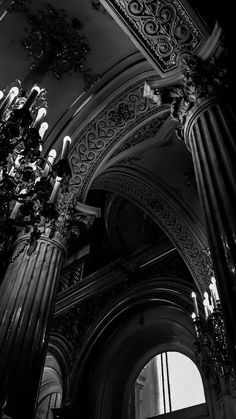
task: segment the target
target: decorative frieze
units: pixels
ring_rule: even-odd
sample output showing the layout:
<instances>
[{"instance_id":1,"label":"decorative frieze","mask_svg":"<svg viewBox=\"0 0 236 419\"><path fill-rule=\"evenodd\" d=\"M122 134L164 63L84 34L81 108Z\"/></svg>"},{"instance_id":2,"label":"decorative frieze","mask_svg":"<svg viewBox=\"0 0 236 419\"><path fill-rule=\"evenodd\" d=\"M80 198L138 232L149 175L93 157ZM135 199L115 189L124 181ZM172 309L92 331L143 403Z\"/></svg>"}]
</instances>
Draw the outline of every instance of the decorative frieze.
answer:
<instances>
[{"instance_id":1,"label":"decorative frieze","mask_svg":"<svg viewBox=\"0 0 236 419\"><path fill-rule=\"evenodd\" d=\"M112 103L108 103L106 107L88 124L80 134L79 141L70 154L70 163L72 171L72 176L70 182L71 189L79 191L79 199L82 201L86 193L87 188L91 181L95 172L109 151L126 136L132 130L141 125L144 121L157 113L157 109L162 113L166 106L159 106L151 100L143 97L143 85L139 82L130 86L129 90L124 92L120 95L113 99ZM119 119L119 123L115 122L115 117Z\"/></svg>"},{"instance_id":2,"label":"decorative frieze","mask_svg":"<svg viewBox=\"0 0 236 419\"><path fill-rule=\"evenodd\" d=\"M141 180L122 172L117 172L103 174L94 181L93 187L97 189L104 189L109 191L113 191L127 197L134 202L143 208L163 229L177 248L182 256L189 269L203 293L208 286L210 279L208 265L208 260L199 241L188 226L186 222L171 204L167 198L156 189Z\"/></svg>"}]
</instances>

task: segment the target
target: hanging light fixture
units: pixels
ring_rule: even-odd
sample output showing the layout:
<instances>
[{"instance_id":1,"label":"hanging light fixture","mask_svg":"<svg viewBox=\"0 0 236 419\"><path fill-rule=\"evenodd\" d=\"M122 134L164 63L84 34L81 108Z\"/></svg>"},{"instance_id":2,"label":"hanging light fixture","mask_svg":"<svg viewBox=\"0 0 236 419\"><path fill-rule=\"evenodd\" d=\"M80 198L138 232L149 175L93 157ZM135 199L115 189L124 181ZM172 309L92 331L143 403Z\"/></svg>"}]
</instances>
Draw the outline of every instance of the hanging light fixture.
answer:
<instances>
[{"instance_id":1,"label":"hanging light fixture","mask_svg":"<svg viewBox=\"0 0 236 419\"><path fill-rule=\"evenodd\" d=\"M6 255L9 251L12 244L11 239L22 229L31 233L30 235L31 245L40 235L40 227L45 220L51 221L57 217L56 204L60 188L66 189L71 173L67 158L71 140L67 135L64 139L61 157L55 165L56 151L52 149L46 158L42 157L43 138L48 127L47 123L44 119L47 112L46 90L34 85L28 93L23 90L19 81L15 81L10 87L0 92L0 255L4 261Z\"/></svg>"},{"instance_id":2,"label":"hanging light fixture","mask_svg":"<svg viewBox=\"0 0 236 419\"><path fill-rule=\"evenodd\" d=\"M195 353L198 364L212 377L219 392L222 388L222 383L235 391L235 376L233 366L230 355L224 323L222 309L215 278L213 275L209 287L209 292L204 292L203 307L204 305L204 318L200 315L197 301L197 297L195 291L191 294L193 301L194 312L192 313L192 317L196 335L196 339L194 345Z\"/></svg>"}]
</instances>

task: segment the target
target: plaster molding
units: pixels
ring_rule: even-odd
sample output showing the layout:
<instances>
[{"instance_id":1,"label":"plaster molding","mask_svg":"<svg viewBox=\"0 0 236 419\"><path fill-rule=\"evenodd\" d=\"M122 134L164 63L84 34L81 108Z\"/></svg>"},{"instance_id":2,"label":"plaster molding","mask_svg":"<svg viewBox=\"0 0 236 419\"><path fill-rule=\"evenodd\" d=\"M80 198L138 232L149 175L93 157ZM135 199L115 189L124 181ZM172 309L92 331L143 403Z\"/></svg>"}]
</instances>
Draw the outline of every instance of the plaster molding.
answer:
<instances>
[{"instance_id":1,"label":"plaster molding","mask_svg":"<svg viewBox=\"0 0 236 419\"><path fill-rule=\"evenodd\" d=\"M83 130L79 135L79 139L71 149L69 158L72 172L72 176L70 182L70 188L77 191L79 200L83 201L94 177L97 171L108 157L115 151L128 135L145 124L146 120L157 116L158 112L162 112L166 107L166 105L159 106L151 100L143 97L143 84L139 81L131 84L128 90L122 90L122 93L108 101L106 107L101 110ZM119 104L127 104L129 111L129 116L118 123L114 122L111 118L112 112L117 112Z\"/></svg>"},{"instance_id":2,"label":"plaster molding","mask_svg":"<svg viewBox=\"0 0 236 419\"><path fill-rule=\"evenodd\" d=\"M189 223L186 219L186 215L176 203L171 202L170 198L161 190L142 178L140 178L131 170L122 171L122 169L117 169L108 171L99 176L93 183L92 189L102 189L119 194L127 198L146 212L164 231L176 247L189 269L201 294L207 289L210 281L208 261L204 251L207 245L207 241L203 241L203 234L199 235L194 229L194 226Z\"/></svg>"},{"instance_id":3,"label":"plaster molding","mask_svg":"<svg viewBox=\"0 0 236 419\"><path fill-rule=\"evenodd\" d=\"M175 0L169 1L164 0L157 2L154 0L149 1L139 0L101 0L102 4L109 13L151 64L162 77L167 73L178 73L178 60L182 53L195 53L200 50L209 36L206 26L204 26L188 3L184 1Z\"/></svg>"}]
</instances>

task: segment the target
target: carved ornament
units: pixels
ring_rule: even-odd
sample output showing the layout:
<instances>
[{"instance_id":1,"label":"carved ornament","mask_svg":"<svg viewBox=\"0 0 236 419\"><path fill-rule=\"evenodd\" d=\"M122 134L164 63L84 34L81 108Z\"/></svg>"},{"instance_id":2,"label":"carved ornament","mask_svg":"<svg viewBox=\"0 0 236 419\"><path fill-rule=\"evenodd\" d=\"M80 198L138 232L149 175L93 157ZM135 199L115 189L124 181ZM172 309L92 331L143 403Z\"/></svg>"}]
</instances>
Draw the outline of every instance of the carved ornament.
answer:
<instances>
[{"instance_id":1,"label":"carved ornament","mask_svg":"<svg viewBox=\"0 0 236 419\"><path fill-rule=\"evenodd\" d=\"M139 82L130 86L129 90L124 92L115 98L112 103L108 103L106 107L86 126L79 136L79 141L70 154L70 164L72 172L72 176L70 182L70 189L78 191L78 198L83 201L88 187L93 177L95 172L111 149L125 137L128 133L153 115L157 115L157 109L161 112L167 107L163 105L160 107L151 100L143 97L143 85ZM119 123L116 123L113 118L125 103L128 108L128 112L122 113L122 117L118 114Z\"/></svg>"},{"instance_id":2,"label":"carved ornament","mask_svg":"<svg viewBox=\"0 0 236 419\"><path fill-rule=\"evenodd\" d=\"M166 112L157 115L157 117L144 125L132 135L116 150L112 156L112 158L118 154L136 145L149 139L150 138L154 137L159 130L164 121L166 120L169 115L169 107Z\"/></svg>"},{"instance_id":3,"label":"carved ornament","mask_svg":"<svg viewBox=\"0 0 236 419\"><path fill-rule=\"evenodd\" d=\"M175 209L168 199L156 189L149 185L145 182L130 175L118 171L104 174L96 179L93 184L93 188L98 189L103 189L117 193L128 198L143 208L146 213L154 219L157 223L165 232L176 246L203 293L207 288L210 281L208 263L208 259L199 240L190 229L182 216Z\"/></svg>"},{"instance_id":4,"label":"carved ornament","mask_svg":"<svg viewBox=\"0 0 236 419\"><path fill-rule=\"evenodd\" d=\"M48 216L41 215L37 225L30 227L22 227L15 243L18 249L17 253L9 260L12 262L23 253L23 252L27 246L27 255L30 255L37 250L40 237L44 239L52 239L56 240L58 244L63 246L65 250L68 246L68 245L71 240L77 240L80 236L82 231L88 231L96 217L100 217L100 209L98 208L92 207L79 203L76 192L64 192L53 207L51 209L53 212L53 216L48 217Z\"/></svg>"},{"instance_id":5,"label":"carved ornament","mask_svg":"<svg viewBox=\"0 0 236 419\"><path fill-rule=\"evenodd\" d=\"M163 73L171 70L177 67L180 55L186 52L194 52L200 45L204 37L203 32L195 22L195 20L183 5L182 1L176 0L102 0L102 4L114 15L114 13L118 21L125 25L131 37L135 38L135 43L139 44L141 49L145 52Z\"/></svg>"},{"instance_id":6,"label":"carved ornament","mask_svg":"<svg viewBox=\"0 0 236 419\"><path fill-rule=\"evenodd\" d=\"M180 84L176 86L172 87L152 89L146 81L144 85L144 96L152 99L161 98L158 103L170 103L170 112L173 119L177 122L176 133L180 139L184 139L184 128L190 117L201 102L206 99L224 94L228 90L227 73L227 66L226 51L222 46L219 40L219 44L212 55L208 59L204 60L197 55L187 54L182 55L179 60L179 68L183 76Z\"/></svg>"},{"instance_id":7,"label":"carved ornament","mask_svg":"<svg viewBox=\"0 0 236 419\"><path fill-rule=\"evenodd\" d=\"M174 120L176 120L178 124L177 131L179 138L183 139L183 133L184 127L190 116L201 102L201 101L221 94L228 88L227 79L227 71L224 53L219 58L219 47L209 59L204 60L197 56L193 55L185 55L181 57L180 64L180 69L183 75L183 86L174 88L170 93L170 95L173 99L171 106L171 114Z\"/></svg>"}]
</instances>

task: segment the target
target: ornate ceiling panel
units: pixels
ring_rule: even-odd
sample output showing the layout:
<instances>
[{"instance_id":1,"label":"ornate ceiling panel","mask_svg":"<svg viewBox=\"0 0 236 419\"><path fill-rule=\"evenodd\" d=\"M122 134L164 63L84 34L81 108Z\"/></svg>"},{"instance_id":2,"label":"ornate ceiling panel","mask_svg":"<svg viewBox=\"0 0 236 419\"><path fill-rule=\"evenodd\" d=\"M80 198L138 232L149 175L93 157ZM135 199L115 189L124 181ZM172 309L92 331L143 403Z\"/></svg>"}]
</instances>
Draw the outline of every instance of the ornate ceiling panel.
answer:
<instances>
[{"instance_id":1,"label":"ornate ceiling panel","mask_svg":"<svg viewBox=\"0 0 236 419\"><path fill-rule=\"evenodd\" d=\"M177 68L179 56L184 53L192 53L197 51L203 42L207 34L206 30L197 18L193 11L183 1L175 0L164 0L160 1L154 0L101 0L101 2L117 22L128 34L135 44L147 57L159 72L165 73Z\"/></svg>"}]
</instances>

